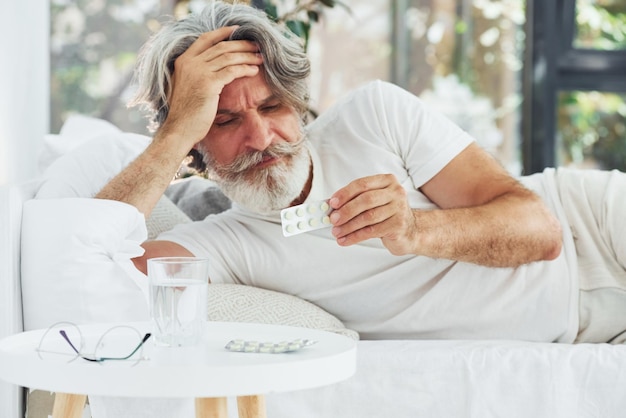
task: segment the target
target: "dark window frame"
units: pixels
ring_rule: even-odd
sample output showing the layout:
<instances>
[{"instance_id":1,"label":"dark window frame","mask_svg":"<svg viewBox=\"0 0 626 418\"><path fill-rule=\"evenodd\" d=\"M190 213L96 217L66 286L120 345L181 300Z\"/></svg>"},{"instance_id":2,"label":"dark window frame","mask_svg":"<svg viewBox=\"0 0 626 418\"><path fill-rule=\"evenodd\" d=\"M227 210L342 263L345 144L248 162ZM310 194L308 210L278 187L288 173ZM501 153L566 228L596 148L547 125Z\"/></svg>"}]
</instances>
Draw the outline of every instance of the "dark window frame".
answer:
<instances>
[{"instance_id":1,"label":"dark window frame","mask_svg":"<svg viewBox=\"0 0 626 418\"><path fill-rule=\"evenodd\" d=\"M556 127L557 99L559 91L570 91L574 90L612 92L626 92L626 50L605 51L574 48L576 0L527 0L526 21L526 45L523 75L523 92L524 100L522 116L523 160L524 174L539 172L545 168L556 166Z\"/></svg>"}]
</instances>

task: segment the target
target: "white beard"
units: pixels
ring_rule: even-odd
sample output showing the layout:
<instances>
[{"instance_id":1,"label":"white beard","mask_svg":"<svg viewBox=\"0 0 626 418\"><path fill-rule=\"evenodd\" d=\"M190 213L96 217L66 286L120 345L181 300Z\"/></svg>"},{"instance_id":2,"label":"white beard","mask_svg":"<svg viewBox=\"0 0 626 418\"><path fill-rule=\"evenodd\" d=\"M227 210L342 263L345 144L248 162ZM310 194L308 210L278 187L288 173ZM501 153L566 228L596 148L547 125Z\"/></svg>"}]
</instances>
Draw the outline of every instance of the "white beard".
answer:
<instances>
[{"instance_id":1,"label":"white beard","mask_svg":"<svg viewBox=\"0 0 626 418\"><path fill-rule=\"evenodd\" d=\"M300 196L309 179L311 164L310 156L304 144L304 139L296 143L282 143L271 146L265 151L237 157L235 161L226 167L218 165L206 151L201 149L208 168L209 178L217 183L225 195L234 202L254 212L265 214L287 207ZM266 153L282 156L283 160L264 168L255 168L256 162L260 161Z\"/></svg>"}]
</instances>

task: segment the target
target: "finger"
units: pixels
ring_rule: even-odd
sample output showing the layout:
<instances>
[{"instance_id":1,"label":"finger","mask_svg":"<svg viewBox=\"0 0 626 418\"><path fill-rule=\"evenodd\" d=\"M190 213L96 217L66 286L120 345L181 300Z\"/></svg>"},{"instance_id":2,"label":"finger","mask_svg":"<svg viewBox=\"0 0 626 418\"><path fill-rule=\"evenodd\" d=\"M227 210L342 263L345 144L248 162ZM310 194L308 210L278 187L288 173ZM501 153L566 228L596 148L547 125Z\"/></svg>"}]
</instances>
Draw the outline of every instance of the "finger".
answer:
<instances>
[{"instance_id":1,"label":"finger","mask_svg":"<svg viewBox=\"0 0 626 418\"><path fill-rule=\"evenodd\" d=\"M394 212L391 205L388 204L363 211L349 221L339 226L333 226L332 233L335 238L343 238L356 233L360 236L364 236L365 239L374 237L372 234L382 233L378 227L393 216ZM382 235L376 235L376 237L380 237Z\"/></svg>"},{"instance_id":2,"label":"finger","mask_svg":"<svg viewBox=\"0 0 626 418\"><path fill-rule=\"evenodd\" d=\"M330 216L331 223L335 226L341 226L353 221L355 218L368 219L371 215L367 214L368 211L389 204L393 198L387 188L382 189L368 190L357 195L339 208L334 210Z\"/></svg>"},{"instance_id":3,"label":"finger","mask_svg":"<svg viewBox=\"0 0 626 418\"><path fill-rule=\"evenodd\" d=\"M370 224L357 229L349 233L341 234L337 237L337 243L342 246L349 246L369 239L376 238L382 239L385 246L390 249L395 248L391 253L403 254L407 251L402 248L404 245L402 239L411 235L412 226L411 221L414 220L412 213L408 207L405 212L396 210L394 204L390 204L391 208L387 208L378 215L372 215L372 219L384 219L379 222Z\"/></svg>"},{"instance_id":4,"label":"finger","mask_svg":"<svg viewBox=\"0 0 626 418\"><path fill-rule=\"evenodd\" d=\"M224 85L228 84L238 77L242 77L254 75L258 72L258 66L262 64L263 60L261 54L248 52L244 53L239 52L237 53L230 53L221 55L209 62L204 62L204 59L200 57L179 56L174 63L173 80L172 85L176 87L180 78L182 84L196 84L197 88L202 86L206 94L220 94Z\"/></svg>"},{"instance_id":5,"label":"finger","mask_svg":"<svg viewBox=\"0 0 626 418\"><path fill-rule=\"evenodd\" d=\"M204 51L199 55L183 54L176 59L174 64L175 70L188 65L193 69L205 63L224 63L216 68L208 67L215 71L221 69L227 65L242 64L251 64L260 65L262 62L262 57L255 44L247 41L226 41Z\"/></svg>"},{"instance_id":6,"label":"finger","mask_svg":"<svg viewBox=\"0 0 626 418\"><path fill-rule=\"evenodd\" d=\"M380 189L390 186L395 180L395 176L388 174L382 174L380 175L376 175L360 178L353 181L346 186L334 193L330 198L329 203L333 209L338 209L359 195L369 190Z\"/></svg>"},{"instance_id":7,"label":"finger","mask_svg":"<svg viewBox=\"0 0 626 418\"><path fill-rule=\"evenodd\" d=\"M255 42L249 41L222 41L208 48L195 57L205 60L203 61L210 61L222 55L233 53L259 53L259 47Z\"/></svg>"},{"instance_id":8,"label":"finger","mask_svg":"<svg viewBox=\"0 0 626 418\"><path fill-rule=\"evenodd\" d=\"M371 225L364 228L357 230L350 234L336 238L337 244L341 246L347 246L354 245L372 238L378 238L377 227L380 225Z\"/></svg>"},{"instance_id":9,"label":"finger","mask_svg":"<svg viewBox=\"0 0 626 418\"><path fill-rule=\"evenodd\" d=\"M205 32L196 39L185 52L183 55L194 56L200 55L203 52L222 41L228 40L231 35L238 26L226 26L209 32Z\"/></svg>"},{"instance_id":10,"label":"finger","mask_svg":"<svg viewBox=\"0 0 626 418\"><path fill-rule=\"evenodd\" d=\"M337 237L336 238L337 243L342 246L349 246L374 238L378 238L385 239L388 235L392 235L392 231L394 230L395 220L398 216L393 216L386 219L381 222L365 226L348 234Z\"/></svg>"},{"instance_id":11,"label":"finger","mask_svg":"<svg viewBox=\"0 0 626 418\"><path fill-rule=\"evenodd\" d=\"M219 83L220 86L224 86L231 83L236 79L246 77L250 77L255 76L259 72L260 68L258 65L231 65L233 66L228 66L219 71L215 72L214 76Z\"/></svg>"},{"instance_id":12,"label":"finger","mask_svg":"<svg viewBox=\"0 0 626 418\"><path fill-rule=\"evenodd\" d=\"M239 52L235 53L231 53L223 54L204 64L205 69L213 72L217 72L231 66L244 65L253 65L258 66L263 63L263 59L261 55L257 53L246 53Z\"/></svg>"},{"instance_id":13,"label":"finger","mask_svg":"<svg viewBox=\"0 0 626 418\"><path fill-rule=\"evenodd\" d=\"M199 83L194 86L203 86L200 88L192 88L191 92L188 87L181 86L181 91L182 107L187 109L191 106L199 107L206 101L217 101L224 87L228 84L239 78L256 76L261 68L257 65L233 65L224 68L218 71L211 72L209 77L203 77L211 81L204 84ZM172 99L172 107L175 106ZM192 98L196 100L192 103Z\"/></svg>"}]
</instances>

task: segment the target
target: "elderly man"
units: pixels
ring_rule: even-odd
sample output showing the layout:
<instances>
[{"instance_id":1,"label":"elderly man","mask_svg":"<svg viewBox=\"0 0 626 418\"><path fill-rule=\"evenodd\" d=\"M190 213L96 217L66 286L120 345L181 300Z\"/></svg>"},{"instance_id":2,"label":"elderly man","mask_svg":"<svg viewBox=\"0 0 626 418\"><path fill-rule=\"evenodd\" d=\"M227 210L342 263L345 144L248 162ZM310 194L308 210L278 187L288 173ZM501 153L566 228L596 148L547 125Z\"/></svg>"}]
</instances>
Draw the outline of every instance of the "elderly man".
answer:
<instances>
[{"instance_id":1,"label":"elderly man","mask_svg":"<svg viewBox=\"0 0 626 418\"><path fill-rule=\"evenodd\" d=\"M200 155L208 174L234 202L233 209L200 222L181 226L143 245L145 252L134 264L144 272L147 259L157 256L208 256L211 260L211 281L247 284L298 295L333 313L365 338L509 338L536 341L623 341L626 335L626 241L626 232L617 212L625 204L626 180L622 173L552 170L516 181L465 133L410 94L385 82L372 82L355 91L306 126L308 61L299 44L252 7L213 2L201 13L164 27L144 48L138 74L140 88L137 101L152 108L156 132L150 146L95 197L126 202L149 214L189 152ZM279 209L328 198L332 227L286 238L281 233Z\"/></svg>"}]
</instances>

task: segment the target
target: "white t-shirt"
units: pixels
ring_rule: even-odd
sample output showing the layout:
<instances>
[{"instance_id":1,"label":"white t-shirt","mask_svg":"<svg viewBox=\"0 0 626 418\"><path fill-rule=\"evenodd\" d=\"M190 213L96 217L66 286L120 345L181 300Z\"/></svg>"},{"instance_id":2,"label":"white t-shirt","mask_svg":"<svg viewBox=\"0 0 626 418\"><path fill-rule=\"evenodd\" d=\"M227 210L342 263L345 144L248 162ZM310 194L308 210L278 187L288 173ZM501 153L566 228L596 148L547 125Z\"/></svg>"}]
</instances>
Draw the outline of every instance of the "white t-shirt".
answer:
<instances>
[{"instance_id":1,"label":"white t-shirt","mask_svg":"<svg viewBox=\"0 0 626 418\"><path fill-rule=\"evenodd\" d=\"M208 256L211 260L211 282L240 283L293 294L312 302L340 318L348 327L358 331L363 339L417 338L422 339L485 339L492 338L571 342L576 334L577 316L572 305L576 292L566 250L555 261L534 263L515 268L488 268L472 264L418 256L393 256L377 238L349 247L338 247L328 228L285 238L282 234L279 213L260 216L236 205L232 209L197 223L181 225L158 237L179 243L197 256ZM436 207L418 189L438 172L474 140L442 116L430 111L413 95L391 84L378 81L368 84L350 94L307 127L314 172L312 189L306 201L326 199L353 180L370 174L393 173L406 190L411 207L423 209ZM529 181L529 186L545 197L547 190L540 176ZM548 204L554 209L555 203L549 199Z\"/></svg>"}]
</instances>

